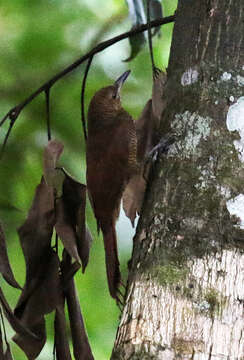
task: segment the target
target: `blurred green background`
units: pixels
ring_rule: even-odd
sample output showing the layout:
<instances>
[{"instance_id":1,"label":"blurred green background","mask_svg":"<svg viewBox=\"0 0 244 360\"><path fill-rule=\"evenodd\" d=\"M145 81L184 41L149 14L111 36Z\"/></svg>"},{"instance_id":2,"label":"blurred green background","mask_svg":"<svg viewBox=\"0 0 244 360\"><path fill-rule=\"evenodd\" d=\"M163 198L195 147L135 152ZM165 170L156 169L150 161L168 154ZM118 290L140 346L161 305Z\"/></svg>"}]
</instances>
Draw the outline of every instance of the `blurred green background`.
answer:
<instances>
[{"instance_id":1,"label":"blurred green background","mask_svg":"<svg viewBox=\"0 0 244 360\"><path fill-rule=\"evenodd\" d=\"M120 0L1 0L0 8L0 119L12 107L20 102L44 82L82 55L99 42L129 30L131 26L126 1ZM0 217L7 237L9 256L17 279L23 286L25 278L25 264L15 229L23 223L32 201L33 194L42 174L42 152L47 140L45 118L45 99L43 93L23 110L14 127L9 140L4 157L0 163ZM78 273L75 277L87 330L95 359L108 360L111 353L119 320L119 311L108 292L104 262L104 251L101 237L97 236L95 223L89 204L87 210L87 221L94 237L89 263L85 275ZM121 62L131 54L127 38L95 56L89 75L86 91L86 106L96 90L111 83L123 72L129 68L132 72L123 89L122 96L123 106L137 119L146 101L151 97L152 77L150 59L147 46L131 63ZM81 182L85 183L85 162L84 143L80 115L80 91L84 65L59 81L51 90L51 119L52 137L61 140L64 144L64 153L61 158L61 164ZM125 283L127 274L127 262L130 258L132 243L133 231L128 220L122 214L118 224L119 251L123 278ZM161 68L167 68L173 24L161 27L162 36L154 38L154 50L156 65ZM52 314L47 317L48 341L38 359L52 359L53 335ZM15 306L20 292L11 288L0 277L0 284L11 306ZM172 15L176 8L177 0L165 0L163 4L164 16ZM16 360L21 360L25 357L15 344L11 342L13 354ZM2 143L8 124L0 129L0 142ZM6 323L9 337L14 333Z\"/></svg>"}]
</instances>

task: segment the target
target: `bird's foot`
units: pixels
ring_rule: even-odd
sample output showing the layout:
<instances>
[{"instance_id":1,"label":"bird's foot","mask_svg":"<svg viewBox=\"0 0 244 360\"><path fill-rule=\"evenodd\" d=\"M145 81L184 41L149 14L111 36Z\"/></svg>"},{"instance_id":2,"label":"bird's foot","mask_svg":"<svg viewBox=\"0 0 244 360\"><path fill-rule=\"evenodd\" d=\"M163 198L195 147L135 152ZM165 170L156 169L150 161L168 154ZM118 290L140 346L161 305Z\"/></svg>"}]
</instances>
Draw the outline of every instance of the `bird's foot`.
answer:
<instances>
[{"instance_id":1,"label":"bird's foot","mask_svg":"<svg viewBox=\"0 0 244 360\"><path fill-rule=\"evenodd\" d=\"M143 177L146 182L148 181L149 173L150 173L151 165L155 163L158 159L158 157L162 154L167 154L168 151L170 147L175 141L175 136L171 134L168 134L160 139L159 143L155 146L152 149L146 156L144 166L143 173Z\"/></svg>"},{"instance_id":2,"label":"bird's foot","mask_svg":"<svg viewBox=\"0 0 244 360\"><path fill-rule=\"evenodd\" d=\"M120 288L117 289L116 303L119 308L121 312L121 314L125 304L125 294L126 288L124 284L123 284L121 280L120 282L120 286L124 289L123 290L122 292Z\"/></svg>"},{"instance_id":3,"label":"bird's foot","mask_svg":"<svg viewBox=\"0 0 244 360\"><path fill-rule=\"evenodd\" d=\"M158 69L160 68L154 67L153 70L153 78L156 79L157 79L162 72L162 70Z\"/></svg>"},{"instance_id":4,"label":"bird's foot","mask_svg":"<svg viewBox=\"0 0 244 360\"><path fill-rule=\"evenodd\" d=\"M170 134L168 134L160 139L159 143L155 146L153 148L147 155L146 160L146 162L152 161L153 163L157 161L158 157L162 154L167 154L168 151L170 147L175 141L176 140L174 135Z\"/></svg>"}]
</instances>

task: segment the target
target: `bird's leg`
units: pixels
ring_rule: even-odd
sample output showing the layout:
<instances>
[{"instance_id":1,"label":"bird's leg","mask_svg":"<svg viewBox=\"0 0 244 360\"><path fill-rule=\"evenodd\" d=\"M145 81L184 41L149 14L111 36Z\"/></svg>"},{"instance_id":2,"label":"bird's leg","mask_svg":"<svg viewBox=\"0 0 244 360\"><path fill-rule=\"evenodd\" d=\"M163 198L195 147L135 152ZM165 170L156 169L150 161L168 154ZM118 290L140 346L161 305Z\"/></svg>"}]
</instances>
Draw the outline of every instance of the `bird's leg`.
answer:
<instances>
[{"instance_id":1,"label":"bird's leg","mask_svg":"<svg viewBox=\"0 0 244 360\"><path fill-rule=\"evenodd\" d=\"M147 182L148 178L148 174L150 170L150 166L151 164L156 162L158 158L161 154L167 154L170 147L175 141L176 139L174 135L170 134L167 135L162 137L158 143L158 144L153 147L150 152L146 155L144 165L143 177Z\"/></svg>"},{"instance_id":2,"label":"bird's leg","mask_svg":"<svg viewBox=\"0 0 244 360\"><path fill-rule=\"evenodd\" d=\"M120 289L118 288L117 292L118 290L118 295L120 295L124 300L124 295Z\"/></svg>"},{"instance_id":3,"label":"bird's leg","mask_svg":"<svg viewBox=\"0 0 244 360\"><path fill-rule=\"evenodd\" d=\"M154 66L153 69L153 78L156 79L157 79L157 78L162 72L160 69Z\"/></svg>"},{"instance_id":4,"label":"bird's leg","mask_svg":"<svg viewBox=\"0 0 244 360\"><path fill-rule=\"evenodd\" d=\"M126 287L122 281L120 279L120 284L123 289L126 290Z\"/></svg>"},{"instance_id":5,"label":"bird's leg","mask_svg":"<svg viewBox=\"0 0 244 360\"><path fill-rule=\"evenodd\" d=\"M173 135L168 135L163 137L162 137L156 146L154 146L152 150L147 154L146 158L146 162L151 160L154 162L157 160L159 155L163 154L167 154L168 151L170 147L175 141L175 136Z\"/></svg>"},{"instance_id":6,"label":"bird's leg","mask_svg":"<svg viewBox=\"0 0 244 360\"><path fill-rule=\"evenodd\" d=\"M125 304L125 293L123 293L120 289L119 287L117 290L118 294L116 298L116 303L122 313L123 308ZM126 287L120 279L120 285L123 289L125 292L126 288Z\"/></svg>"},{"instance_id":7,"label":"bird's leg","mask_svg":"<svg viewBox=\"0 0 244 360\"><path fill-rule=\"evenodd\" d=\"M124 297L120 292L119 294L122 298L121 300L119 296L116 297L116 304L119 308L120 312L122 313L123 308L125 303L124 302Z\"/></svg>"},{"instance_id":8,"label":"bird's leg","mask_svg":"<svg viewBox=\"0 0 244 360\"><path fill-rule=\"evenodd\" d=\"M123 310L123 303L118 299L116 299L116 304L118 307L120 311L121 314Z\"/></svg>"}]
</instances>

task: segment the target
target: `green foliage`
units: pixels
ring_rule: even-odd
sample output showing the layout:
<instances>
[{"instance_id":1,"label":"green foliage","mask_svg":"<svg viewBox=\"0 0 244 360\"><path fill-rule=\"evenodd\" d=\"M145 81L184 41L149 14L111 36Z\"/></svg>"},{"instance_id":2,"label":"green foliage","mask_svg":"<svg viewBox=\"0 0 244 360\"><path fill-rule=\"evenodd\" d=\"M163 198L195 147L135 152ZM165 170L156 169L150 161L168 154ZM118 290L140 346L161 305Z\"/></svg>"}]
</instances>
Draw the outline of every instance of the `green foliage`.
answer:
<instances>
[{"instance_id":1,"label":"green foliage","mask_svg":"<svg viewBox=\"0 0 244 360\"><path fill-rule=\"evenodd\" d=\"M41 0L37 1L11 0L0 3L0 33L1 37L0 50L0 119L12 107L20 102L49 78L79 57L100 41L110 38L131 28L130 23L126 18L128 9L125 2L118 0L108 0L104 2L97 0ZM42 94L25 108L14 126L3 158L0 165L0 216L6 235L10 260L18 282L23 286L25 277L25 266L16 231L23 222L31 203L35 188L42 174L42 151L47 142L45 115L45 98ZM95 359L109 359L118 323L119 312L107 289L102 239L96 235L96 226L91 210L88 204L87 215L88 224L95 238L91 251L90 262L84 275L79 272L76 277L82 309ZM79 69L59 81L50 91L52 136L64 142L65 151L60 163L81 182L85 183L85 149L80 118L80 94L81 82L84 64ZM127 69L128 65L122 62L129 54L128 40L124 40L96 56L89 74L86 91L86 107L97 88L110 83ZM122 95L125 107L136 119L151 94L152 75L148 48L146 47L129 65L132 73L125 86ZM171 36L173 24L163 26L162 38L154 40L155 63L159 67L167 68ZM9 287L1 278L0 284L12 307L16 304L20 292ZM53 340L53 329L48 325L49 340L45 350L38 359L46 359L51 352ZM163 4L165 17L174 13L177 1L165 0ZM128 248L121 259L122 268L126 268L130 255ZM13 344L13 352L15 359L23 359L23 353ZM8 126L7 122L0 131L1 144ZM7 326L8 334L13 334ZM123 232L119 236L123 241Z\"/></svg>"}]
</instances>

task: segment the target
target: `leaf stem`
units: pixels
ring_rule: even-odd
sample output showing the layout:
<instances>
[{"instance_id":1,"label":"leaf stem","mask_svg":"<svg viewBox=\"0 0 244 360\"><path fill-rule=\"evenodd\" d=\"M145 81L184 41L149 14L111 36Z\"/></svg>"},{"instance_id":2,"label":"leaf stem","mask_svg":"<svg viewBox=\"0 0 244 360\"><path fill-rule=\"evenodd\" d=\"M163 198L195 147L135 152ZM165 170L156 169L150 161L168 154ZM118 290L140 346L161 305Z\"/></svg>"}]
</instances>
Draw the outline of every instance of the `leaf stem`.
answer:
<instances>
[{"instance_id":1,"label":"leaf stem","mask_svg":"<svg viewBox=\"0 0 244 360\"><path fill-rule=\"evenodd\" d=\"M154 74L155 69L155 65L153 52L152 39L151 25L150 16L150 1L152 0L147 0L147 17L148 31L148 35L149 49L152 65L152 73Z\"/></svg>"}]
</instances>

